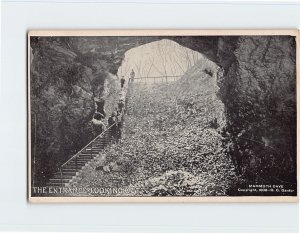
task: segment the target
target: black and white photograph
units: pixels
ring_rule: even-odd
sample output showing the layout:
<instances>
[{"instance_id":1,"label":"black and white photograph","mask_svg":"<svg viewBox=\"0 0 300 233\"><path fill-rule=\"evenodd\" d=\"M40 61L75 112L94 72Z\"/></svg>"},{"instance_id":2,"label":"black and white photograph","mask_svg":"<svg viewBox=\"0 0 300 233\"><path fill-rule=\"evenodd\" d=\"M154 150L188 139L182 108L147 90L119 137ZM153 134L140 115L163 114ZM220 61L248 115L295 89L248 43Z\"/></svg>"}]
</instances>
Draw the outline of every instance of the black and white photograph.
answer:
<instances>
[{"instance_id":1,"label":"black and white photograph","mask_svg":"<svg viewBox=\"0 0 300 233\"><path fill-rule=\"evenodd\" d=\"M81 201L112 201L116 200L137 201L194 201L219 200L244 201L253 198L257 201L297 201L297 117L296 89L297 81L296 60L298 30L211 31L191 30L92 30L88 31L29 31L28 36L28 97L27 101L28 125L28 193L29 201Z\"/></svg>"}]
</instances>

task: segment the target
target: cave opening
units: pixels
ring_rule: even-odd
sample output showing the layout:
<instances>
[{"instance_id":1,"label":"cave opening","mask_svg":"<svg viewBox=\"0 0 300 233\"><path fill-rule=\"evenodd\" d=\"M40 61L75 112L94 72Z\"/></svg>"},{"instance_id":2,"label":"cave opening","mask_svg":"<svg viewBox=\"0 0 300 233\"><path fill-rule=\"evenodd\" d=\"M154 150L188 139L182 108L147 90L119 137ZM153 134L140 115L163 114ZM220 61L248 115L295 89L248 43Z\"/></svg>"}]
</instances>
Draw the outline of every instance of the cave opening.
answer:
<instances>
[{"instance_id":1,"label":"cave opening","mask_svg":"<svg viewBox=\"0 0 300 233\"><path fill-rule=\"evenodd\" d=\"M128 83L132 76L134 76L134 81L137 83L148 83L146 84L165 82L172 82L178 80L183 75L199 61L205 62L205 57L200 53L181 45L170 39L163 39L160 40L141 45L126 51L121 65L118 70L117 75L120 78L124 78Z\"/></svg>"}]
</instances>

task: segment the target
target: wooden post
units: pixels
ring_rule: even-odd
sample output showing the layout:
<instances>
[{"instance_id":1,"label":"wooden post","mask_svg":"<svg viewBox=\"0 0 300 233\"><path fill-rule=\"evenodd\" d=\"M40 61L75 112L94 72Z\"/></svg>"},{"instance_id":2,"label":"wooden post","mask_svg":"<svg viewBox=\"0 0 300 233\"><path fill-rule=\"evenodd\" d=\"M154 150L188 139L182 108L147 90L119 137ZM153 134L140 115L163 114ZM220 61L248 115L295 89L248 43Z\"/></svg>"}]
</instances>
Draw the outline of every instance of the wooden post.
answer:
<instances>
[{"instance_id":1,"label":"wooden post","mask_svg":"<svg viewBox=\"0 0 300 233\"><path fill-rule=\"evenodd\" d=\"M77 156L76 154L75 161L75 168L77 172Z\"/></svg>"},{"instance_id":2,"label":"wooden post","mask_svg":"<svg viewBox=\"0 0 300 233\"><path fill-rule=\"evenodd\" d=\"M91 160L93 156L92 152L93 148L92 144L93 146L93 141L91 144Z\"/></svg>"},{"instance_id":3,"label":"wooden post","mask_svg":"<svg viewBox=\"0 0 300 233\"><path fill-rule=\"evenodd\" d=\"M60 173L61 183L61 187L63 187L63 180L62 182L63 176L62 167L60 167Z\"/></svg>"}]
</instances>

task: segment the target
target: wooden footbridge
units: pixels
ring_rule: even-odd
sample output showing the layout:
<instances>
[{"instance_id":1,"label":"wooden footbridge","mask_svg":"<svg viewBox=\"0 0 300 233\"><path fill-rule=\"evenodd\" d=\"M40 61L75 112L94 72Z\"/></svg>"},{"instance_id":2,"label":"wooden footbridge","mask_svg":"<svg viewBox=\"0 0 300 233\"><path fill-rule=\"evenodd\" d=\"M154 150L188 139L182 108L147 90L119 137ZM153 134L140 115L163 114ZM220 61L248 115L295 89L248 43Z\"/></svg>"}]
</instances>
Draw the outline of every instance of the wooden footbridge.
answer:
<instances>
[{"instance_id":1,"label":"wooden footbridge","mask_svg":"<svg viewBox=\"0 0 300 233\"><path fill-rule=\"evenodd\" d=\"M146 84L153 83L163 83L174 82L178 80L181 76L175 75L170 76L164 75L166 76L152 76L138 77L134 78L131 82L132 83Z\"/></svg>"}]
</instances>

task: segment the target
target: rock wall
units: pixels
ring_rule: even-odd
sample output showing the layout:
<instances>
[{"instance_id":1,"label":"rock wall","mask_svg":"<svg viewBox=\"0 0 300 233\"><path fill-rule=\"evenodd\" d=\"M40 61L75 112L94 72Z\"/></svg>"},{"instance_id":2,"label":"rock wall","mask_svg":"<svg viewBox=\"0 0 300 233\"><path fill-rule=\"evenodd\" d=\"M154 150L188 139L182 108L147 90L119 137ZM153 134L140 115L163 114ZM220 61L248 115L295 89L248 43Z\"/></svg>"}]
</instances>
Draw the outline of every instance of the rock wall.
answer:
<instances>
[{"instance_id":1,"label":"rock wall","mask_svg":"<svg viewBox=\"0 0 300 233\"><path fill-rule=\"evenodd\" d=\"M92 139L96 136L91 120L95 111L94 96L98 96L103 94L107 95L108 103L109 110L113 102L112 97L117 91L119 82L112 74L122 59L122 53L116 53L112 47L113 41L102 40L99 51L93 51L90 46L95 47L95 43L100 43L96 40L92 40L88 43L85 43L85 38L45 37L31 37L31 87L30 91L31 97L31 123L32 171L35 175L34 183L40 185L44 184L58 166L64 162L78 151ZM105 89L105 83L109 83L110 90Z\"/></svg>"},{"instance_id":2,"label":"rock wall","mask_svg":"<svg viewBox=\"0 0 300 233\"><path fill-rule=\"evenodd\" d=\"M288 187L296 189L296 93L295 38L286 36L268 37L257 36L249 37L246 36L238 38L235 50L233 51L234 57L233 62L226 71L224 77L220 78L219 82L220 90L220 97L225 105L226 109L227 126L224 132L224 136L228 139L224 142L228 149L228 154L232 157L236 167L242 178L237 183L282 184ZM219 57L221 60L226 58Z\"/></svg>"}]
</instances>

